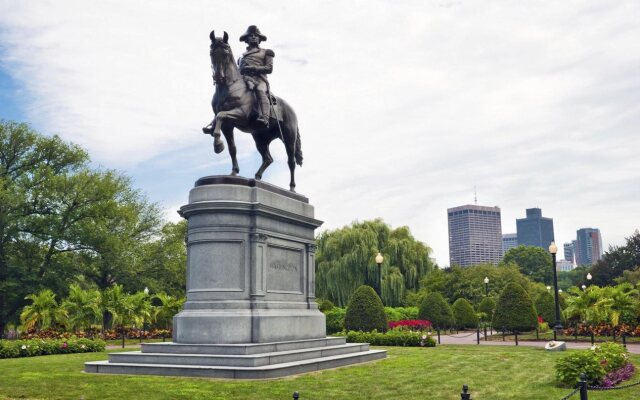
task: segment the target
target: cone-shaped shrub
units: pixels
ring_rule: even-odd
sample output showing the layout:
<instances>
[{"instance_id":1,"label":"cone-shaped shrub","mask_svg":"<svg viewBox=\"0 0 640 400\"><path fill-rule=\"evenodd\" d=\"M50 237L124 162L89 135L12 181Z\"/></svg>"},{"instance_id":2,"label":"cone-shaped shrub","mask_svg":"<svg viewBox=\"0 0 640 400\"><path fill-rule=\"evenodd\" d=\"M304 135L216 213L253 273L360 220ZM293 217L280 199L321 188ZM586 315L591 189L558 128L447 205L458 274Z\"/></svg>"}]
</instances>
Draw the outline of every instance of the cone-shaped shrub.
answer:
<instances>
[{"instance_id":1,"label":"cone-shaped shrub","mask_svg":"<svg viewBox=\"0 0 640 400\"><path fill-rule=\"evenodd\" d=\"M545 322L547 322L551 327L555 322L555 302L554 298L552 294L548 292L544 292L539 295L536 300L535 304L537 315L541 316Z\"/></svg>"},{"instance_id":2,"label":"cone-shaped shrub","mask_svg":"<svg viewBox=\"0 0 640 400\"><path fill-rule=\"evenodd\" d=\"M468 328L476 328L478 324L478 319L472 306L467 300L463 298L458 298L454 303L452 307L453 314L456 326L461 329Z\"/></svg>"},{"instance_id":3,"label":"cone-shaped shrub","mask_svg":"<svg viewBox=\"0 0 640 400\"><path fill-rule=\"evenodd\" d=\"M483 317L483 321L488 321L486 322L492 321L496 305L495 300L491 297L485 296L481 302L478 307L478 312L483 313L487 316Z\"/></svg>"},{"instance_id":4,"label":"cone-shaped shrub","mask_svg":"<svg viewBox=\"0 0 640 400\"><path fill-rule=\"evenodd\" d=\"M427 295L421 304L419 312L418 319L430 321L435 328L440 329L450 327L453 323L453 316L451 308L442 295L438 292L432 292Z\"/></svg>"},{"instance_id":5,"label":"cone-shaped shrub","mask_svg":"<svg viewBox=\"0 0 640 400\"><path fill-rule=\"evenodd\" d=\"M537 325L537 315L532 301L523 287L515 283L509 283L504 288L497 302L493 322L493 326L499 330L506 332L525 332L535 329Z\"/></svg>"},{"instance_id":6,"label":"cone-shaped shrub","mask_svg":"<svg viewBox=\"0 0 640 400\"><path fill-rule=\"evenodd\" d=\"M373 288L362 284L354 293L347 308L345 319L345 327L348 332L350 330L368 332L375 330L379 332L385 332L387 329L387 320L383 305L381 300L376 293Z\"/></svg>"}]
</instances>

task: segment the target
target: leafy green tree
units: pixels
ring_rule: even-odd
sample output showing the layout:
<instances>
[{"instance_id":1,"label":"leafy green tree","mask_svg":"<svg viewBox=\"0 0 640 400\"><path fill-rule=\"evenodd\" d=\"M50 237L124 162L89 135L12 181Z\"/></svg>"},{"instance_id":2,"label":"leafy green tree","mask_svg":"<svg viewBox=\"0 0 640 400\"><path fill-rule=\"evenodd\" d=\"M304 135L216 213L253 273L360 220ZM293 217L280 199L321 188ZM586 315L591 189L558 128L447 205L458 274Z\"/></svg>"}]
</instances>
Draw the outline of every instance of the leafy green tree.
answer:
<instances>
[{"instance_id":1,"label":"leafy green tree","mask_svg":"<svg viewBox=\"0 0 640 400\"><path fill-rule=\"evenodd\" d=\"M363 331L366 332L376 330L384 333L387 329L387 320L382 302L373 289L373 288L362 284L354 293L347 308L345 319L345 326L347 330Z\"/></svg>"},{"instance_id":2,"label":"leafy green tree","mask_svg":"<svg viewBox=\"0 0 640 400\"><path fill-rule=\"evenodd\" d=\"M537 315L532 300L522 286L514 283L510 283L505 286L497 302L494 315L493 326L498 329L504 332L525 332L535 329L537 325Z\"/></svg>"},{"instance_id":3,"label":"leafy green tree","mask_svg":"<svg viewBox=\"0 0 640 400\"><path fill-rule=\"evenodd\" d=\"M95 289L86 290L82 288L77 284L71 284L68 297L63 301L61 306L65 311L68 317L65 324L68 329L75 330L92 327L91 325L100 321L101 317L100 303L101 295L99 291Z\"/></svg>"},{"instance_id":4,"label":"leafy green tree","mask_svg":"<svg viewBox=\"0 0 640 400\"><path fill-rule=\"evenodd\" d=\"M563 290L567 290L571 287L581 287L583 284L588 285L591 283L586 279L587 274L589 271L590 267L584 266L579 266L570 271L557 271L558 283L558 287Z\"/></svg>"},{"instance_id":5,"label":"leafy green tree","mask_svg":"<svg viewBox=\"0 0 640 400\"><path fill-rule=\"evenodd\" d=\"M640 265L631 270L624 270L622 276L615 278L615 282L619 284L628 283L636 287L640 284Z\"/></svg>"},{"instance_id":6,"label":"leafy green tree","mask_svg":"<svg viewBox=\"0 0 640 400\"><path fill-rule=\"evenodd\" d=\"M49 328L59 323L64 322L66 316L63 309L59 308L57 301L55 299L55 295L50 289L45 289L36 294L26 295L26 299L31 300L31 304L25 306L20 316L24 329L28 330L33 329L39 330Z\"/></svg>"},{"instance_id":7,"label":"leafy green tree","mask_svg":"<svg viewBox=\"0 0 640 400\"><path fill-rule=\"evenodd\" d=\"M180 312L186 299L177 297L161 292L153 296L152 304L154 304L154 314L152 319L156 322L157 325L165 329L171 329L173 316Z\"/></svg>"},{"instance_id":8,"label":"leafy green tree","mask_svg":"<svg viewBox=\"0 0 640 400\"><path fill-rule=\"evenodd\" d=\"M603 257L592 267L590 271L593 277L592 283L596 285L603 286L614 284L616 278L623 276L624 271L630 271L640 266L640 231L636 230L630 237L626 238L626 243L622 246L611 246L608 251L604 253Z\"/></svg>"},{"instance_id":9,"label":"leafy green tree","mask_svg":"<svg viewBox=\"0 0 640 400\"><path fill-rule=\"evenodd\" d=\"M483 322L490 322L493 318L494 313L496 305L495 301L492 297L486 296L480 303L478 307L478 312L485 316L482 319Z\"/></svg>"},{"instance_id":10,"label":"leafy green tree","mask_svg":"<svg viewBox=\"0 0 640 400\"><path fill-rule=\"evenodd\" d=\"M543 317L541 318L551 326L555 323L555 300L553 295L549 292L543 292L538 295L535 301L535 306L537 315Z\"/></svg>"},{"instance_id":11,"label":"leafy green tree","mask_svg":"<svg viewBox=\"0 0 640 400\"><path fill-rule=\"evenodd\" d=\"M476 328L478 325L478 318L476 315L472 305L464 298L459 298L453 303L452 308L455 323L457 327L462 329L469 328Z\"/></svg>"},{"instance_id":12,"label":"leafy green tree","mask_svg":"<svg viewBox=\"0 0 640 400\"><path fill-rule=\"evenodd\" d=\"M378 277L378 267L374 260L379 251L385 256L382 268L382 299L387 306L402 306L407 290L419 290L420 280L433 267L429 258L431 249L414 238L407 227L392 229L380 219L371 221L357 222L340 229L324 232L317 238L316 269L316 290L317 296L331 301L339 307L345 306L356 289L362 285L377 287Z\"/></svg>"},{"instance_id":13,"label":"leafy green tree","mask_svg":"<svg viewBox=\"0 0 640 400\"><path fill-rule=\"evenodd\" d=\"M553 277L552 262L552 258L548 251L540 247L520 245L507 251L503 259L503 263L513 263L519 266L521 271L524 275L537 282L546 283L550 283Z\"/></svg>"},{"instance_id":14,"label":"leafy green tree","mask_svg":"<svg viewBox=\"0 0 640 400\"><path fill-rule=\"evenodd\" d=\"M438 292L432 292L427 295L420 306L418 317L422 320L427 320L431 322L433 327L437 329L443 329L452 326L454 322L452 309L443 296Z\"/></svg>"}]
</instances>

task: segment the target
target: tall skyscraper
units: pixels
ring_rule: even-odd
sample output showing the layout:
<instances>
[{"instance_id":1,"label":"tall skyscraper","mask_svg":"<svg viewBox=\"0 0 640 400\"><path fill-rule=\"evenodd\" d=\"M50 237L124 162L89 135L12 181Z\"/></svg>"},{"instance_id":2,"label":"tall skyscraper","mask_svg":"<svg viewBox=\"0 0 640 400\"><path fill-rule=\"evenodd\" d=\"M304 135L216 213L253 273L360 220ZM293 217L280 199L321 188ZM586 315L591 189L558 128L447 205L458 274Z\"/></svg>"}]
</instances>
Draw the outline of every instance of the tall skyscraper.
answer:
<instances>
[{"instance_id":1,"label":"tall skyscraper","mask_svg":"<svg viewBox=\"0 0 640 400\"><path fill-rule=\"evenodd\" d=\"M502 251L501 216L500 207L489 207L474 205L465 205L448 209L448 221L450 265L470 266L482 263L492 263L497 264L503 256Z\"/></svg>"},{"instance_id":2,"label":"tall skyscraper","mask_svg":"<svg viewBox=\"0 0 640 400\"><path fill-rule=\"evenodd\" d=\"M576 245L574 249L576 261L576 265L592 265L601 259L603 252L602 245L602 241L599 229L595 228L584 228L577 230L577 236Z\"/></svg>"},{"instance_id":3,"label":"tall skyscraper","mask_svg":"<svg viewBox=\"0 0 640 400\"><path fill-rule=\"evenodd\" d=\"M574 249L573 242L568 242L570 243L564 243L563 248L564 246L564 260L568 261L575 262L574 257Z\"/></svg>"},{"instance_id":4,"label":"tall skyscraper","mask_svg":"<svg viewBox=\"0 0 640 400\"><path fill-rule=\"evenodd\" d=\"M526 210L526 218L518 219L516 221L518 245L535 246L547 249L550 243L554 241L553 222L553 218L542 217L542 213L540 208L531 208Z\"/></svg>"},{"instance_id":5,"label":"tall skyscraper","mask_svg":"<svg viewBox=\"0 0 640 400\"><path fill-rule=\"evenodd\" d=\"M502 240L503 256L510 249L518 246L517 235L516 233L509 233L507 234L503 234L502 236Z\"/></svg>"}]
</instances>

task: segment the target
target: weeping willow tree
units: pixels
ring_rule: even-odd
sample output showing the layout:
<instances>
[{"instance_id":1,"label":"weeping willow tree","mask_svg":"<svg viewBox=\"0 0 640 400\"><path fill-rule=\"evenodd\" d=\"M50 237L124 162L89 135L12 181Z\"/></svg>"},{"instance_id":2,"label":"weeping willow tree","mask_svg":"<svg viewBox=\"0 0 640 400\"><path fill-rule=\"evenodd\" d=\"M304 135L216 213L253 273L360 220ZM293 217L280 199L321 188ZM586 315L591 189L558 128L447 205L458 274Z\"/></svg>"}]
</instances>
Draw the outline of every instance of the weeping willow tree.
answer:
<instances>
[{"instance_id":1,"label":"weeping willow tree","mask_svg":"<svg viewBox=\"0 0 640 400\"><path fill-rule=\"evenodd\" d=\"M429 257L431 250L428 246L418 241L412 236L408 227L393 229L379 218L372 221L356 222L337 230L324 232L317 238L316 269L316 296L326 299L341 307L347 305L351 294L362 284L376 288L378 266L375 261L375 257L379 251L384 257L382 268L382 301L387 306L401 306L406 290L419 290L420 280L432 267Z\"/></svg>"}]
</instances>

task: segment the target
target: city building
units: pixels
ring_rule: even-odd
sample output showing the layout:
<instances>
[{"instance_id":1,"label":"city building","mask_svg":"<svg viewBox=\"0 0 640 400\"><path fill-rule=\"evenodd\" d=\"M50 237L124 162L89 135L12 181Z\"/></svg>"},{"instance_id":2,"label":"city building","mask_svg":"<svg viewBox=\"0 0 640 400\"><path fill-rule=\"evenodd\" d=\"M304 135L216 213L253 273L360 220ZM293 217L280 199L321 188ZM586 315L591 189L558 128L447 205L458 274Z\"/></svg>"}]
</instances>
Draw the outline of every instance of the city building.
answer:
<instances>
[{"instance_id":1,"label":"city building","mask_svg":"<svg viewBox=\"0 0 640 400\"><path fill-rule=\"evenodd\" d=\"M518 246L517 234L515 233L509 233L507 234L503 234L502 237L502 242L503 256L510 249Z\"/></svg>"},{"instance_id":2,"label":"city building","mask_svg":"<svg viewBox=\"0 0 640 400\"><path fill-rule=\"evenodd\" d=\"M484 263L492 263L497 264L503 256L502 249L501 212L499 207L490 207L474 205L465 205L448 209L448 221L450 265L469 266Z\"/></svg>"},{"instance_id":3,"label":"city building","mask_svg":"<svg viewBox=\"0 0 640 400\"><path fill-rule=\"evenodd\" d=\"M573 262L568 260L557 260L556 263L556 270L559 271L569 271L574 270L575 266Z\"/></svg>"},{"instance_id":4,"label":"city building","mask_svg":"<svg viewBox=\"0 0 640 400\"><path fill-rule=\"evenodd\" d=\"M526 210L526 218L517 219L516 222L518 245L535 246L547 249L550 243L554 241L553 220L552 218L542 217L542 213L540 208L531 208Z\"/></svg>"},{"instance_id":5,"label":"city building","mask_svg":"<svg viewBox=\"0 0 640 400\"><path fill-rule=\"evenodd\" d=\"M573 242L568 242L570 243L564 243L564 260L575 262L574 257L574 246Z\"/></svg>"},{"instance_id":6,"label":"city building","mask_svg":"<svg viewBox=\"0 0 640 400\"><path fill-rule=\"evenodd\" d=\"M574 253L577 265L593 265L599 260L600 260L603 254L601 234L598 228L582 228L577 231L577 237L576 244L574 248Z\"/></svg>"}]
</instances>

